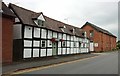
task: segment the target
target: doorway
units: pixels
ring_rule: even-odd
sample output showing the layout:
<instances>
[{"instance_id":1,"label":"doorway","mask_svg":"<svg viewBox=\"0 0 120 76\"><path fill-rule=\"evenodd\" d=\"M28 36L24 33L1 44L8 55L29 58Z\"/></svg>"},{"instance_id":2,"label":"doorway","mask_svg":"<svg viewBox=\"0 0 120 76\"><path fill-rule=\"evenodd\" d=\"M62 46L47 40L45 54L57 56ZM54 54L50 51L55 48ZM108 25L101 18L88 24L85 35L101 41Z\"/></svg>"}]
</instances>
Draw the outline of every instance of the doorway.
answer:
<instances>
[{"instance_id":1,"label":"doorway","mask_svg":"<svg viewBox=\"0 0 120 76\"><path fill-rule=\"evenodd\" d=\"M58 45L57 47L58 43L59 42L53 42L52 45L52 55L55 56L57 55L58 49Z\"/></svg>"}]
</instances>

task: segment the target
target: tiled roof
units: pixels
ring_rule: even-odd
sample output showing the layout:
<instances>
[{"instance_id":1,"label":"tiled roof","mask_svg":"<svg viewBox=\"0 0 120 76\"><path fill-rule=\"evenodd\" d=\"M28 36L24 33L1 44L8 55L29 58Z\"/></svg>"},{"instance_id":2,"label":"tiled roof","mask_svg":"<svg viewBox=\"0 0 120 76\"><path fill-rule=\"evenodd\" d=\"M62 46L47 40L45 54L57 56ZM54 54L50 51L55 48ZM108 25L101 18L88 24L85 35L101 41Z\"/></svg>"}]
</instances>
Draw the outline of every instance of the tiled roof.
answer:
<instances>
[{"instance_id":1,"label":"tiled roof","mask_svg":"<svg viewBox=\"0 0 120 76\"><path fill-rule=\"evenodd\" d=\"M2 8L1 13L4 15L15 17L14 13L6 6L4 2L2 2Z\"/></svg>"},{"instance_id":2,"label":"tiled roof","mask_svg":"<svg viewBox=\"0 0 120 76\"><path fill-rule=\"evenodd\" d=\"M86 27L84 26L89 25L98 31L102 32L102 33L115 37L117 37L108 31L97 26L89 22L86 22L85 25L84 25L80 28Z\"/></svg>"},{"instance_id":3,"label":"tiled roof","mask_svg":"<svg viewBox=\"0 0 120 76\"><path fill-rule=\"evenodd\" d=\"M63 32L60 28L61 27L67 26L66 27L65 29L64 27L64 33L65 33L78 36L81 37L83 37L82 33L83 33L82 29L81 29L77 27L71 26L73 25L66 24L62 22L48 17L44 15L43 15L45 19L44 27L48 29L49 29L59 32ZM41 14L43 13L37 13L30 10L28 10L26 9L13 4L9 4L9 7L15 12L16 16L18 16L19 19L20 17L20 21L24 24L35 26L38 26L34 23L33 18L36 18ZM73 34L70 30L74 29L73 28L75 29L75 34Z\"/></svg>"}]
</instances>

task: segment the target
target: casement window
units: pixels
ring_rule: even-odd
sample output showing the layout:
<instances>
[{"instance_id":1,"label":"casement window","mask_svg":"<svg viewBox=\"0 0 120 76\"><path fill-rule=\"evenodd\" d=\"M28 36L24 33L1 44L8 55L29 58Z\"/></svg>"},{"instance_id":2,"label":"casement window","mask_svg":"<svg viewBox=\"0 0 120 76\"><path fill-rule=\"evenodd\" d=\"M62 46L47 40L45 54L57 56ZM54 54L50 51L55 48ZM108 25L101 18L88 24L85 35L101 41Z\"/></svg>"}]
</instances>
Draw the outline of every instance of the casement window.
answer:
<instances>
[{"instance_id":1,"label":"casement window","mask_svg":"<svg viewBox=\"0 0 120 76\"><path fill-rule=\"evenodd\" d=\"M38 25L43 26L44 26L44 21L38 19Z\"/></svg>"},{"instance_id":2,"label":"casement window","mask_svg":"<svg viewBox=\"0 0 120 76\"><path fill-rule=\"evenodd\" d=\"M62 43L62 47L66 47L66 42L64 40Z\"/></svg>"},{"instance_id":3,"label":"casement window","mask_svg":"<svg viewBox=\"0 0 120 76\"><path fill-rule=\"evenodd\" d=\"M76 42L74 42L74 47L76 47Z\"/></svg>"},{"instance_id":4,"label":"casement window","mask_svg":"<svg viewBox=\"0 0 120 76\"><path fill-rule=\"evenodd\" d=\"M41 41L41 46L42 48L46 47L46 41L44 40Z\"/></svg>"},{"instance_id":5,"label":"casement window","mask_svg":"<svg viewBox=\"0 0 120 76\"><path fill-rule=\"evenodd\" d=\"M64 28L61 28L62 32L64 32Z\"/></svg>"},{"instance_id":6,"label":"casement window","mask_svg":"<svg viewBox=\"0 0 120 76\"><path fill-rule=\"evenodd\" d=\"M90 30L90 37L93 37L94 35L94 31L92 30Z\"/></svg>"}]
</instances>

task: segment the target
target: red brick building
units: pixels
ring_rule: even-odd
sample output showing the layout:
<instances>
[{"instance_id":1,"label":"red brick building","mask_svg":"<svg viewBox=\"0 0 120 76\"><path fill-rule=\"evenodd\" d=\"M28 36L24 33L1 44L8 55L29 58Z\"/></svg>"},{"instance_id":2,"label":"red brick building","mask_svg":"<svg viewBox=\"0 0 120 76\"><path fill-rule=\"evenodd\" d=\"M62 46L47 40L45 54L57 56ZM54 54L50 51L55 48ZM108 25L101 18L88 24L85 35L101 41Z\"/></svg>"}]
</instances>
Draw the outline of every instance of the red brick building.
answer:
<instances>
[{"instance_id":1,"label":"red brick building","mask_svg":"<svg viewBox=\"0 0 120 76\"><path fill-rule=\"evenodd\" d=\"M2 33L0 33L0 34L2 37L2 39L0 39L0 43L2 43L2 45L0 45L0 48L2 48L1 53L3 54L0 54L2 58L1 61L2 59L2 63L11 63L12 61L12 52L13 48L12 50L13 44L13 33L12 35L13 31L13 25L15 16L6 5L2 2L2 9L0 11L0 20L2 24L1 26L0 24L0 26L2 29Z\"/></svg>"},{"instance_id":2,"label":"red brick building","mask_svg":"<svg viewBox=\"0 0 120 76\"><path fill-rule=\"evenodd\" d=\"M86 22L85 25L84 24L81 28L85 30L86 32L87 37L89 37L92 43L93 41L94 45L94 51L99 52L104 51L108 51L113 49L116 48L116 36L111 33L108 31L96 26L97 25L92 24L88 22Z\"/></svg>"}]
</instances>

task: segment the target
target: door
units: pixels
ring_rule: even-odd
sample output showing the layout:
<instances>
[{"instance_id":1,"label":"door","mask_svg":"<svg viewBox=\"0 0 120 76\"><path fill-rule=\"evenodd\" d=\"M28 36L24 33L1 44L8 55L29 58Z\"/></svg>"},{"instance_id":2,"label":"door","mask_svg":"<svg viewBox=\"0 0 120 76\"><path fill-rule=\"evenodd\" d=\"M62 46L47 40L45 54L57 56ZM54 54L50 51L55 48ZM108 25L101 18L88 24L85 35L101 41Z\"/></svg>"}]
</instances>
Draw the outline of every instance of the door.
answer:
<instances>
[{"instance_id":1,"label":"door","mask_svg":"<svg viewBox=\"0 0 120 76\"><path fill-rule=\"evenodd\" d=\"M90 42L90 51L94 51L94 43L92 42Z\"/></svg>"},{"instance_id":2,"label":"door","mask_svg":"<svg viewBox=\"0 0 120 76\"><path fill-rule=\"evenodd\" d=\"M57 48L58 50L57 42L53 42L55 43L52 43L52 54L53 56L57 55Z\"/></svg>"}]
</instances>

